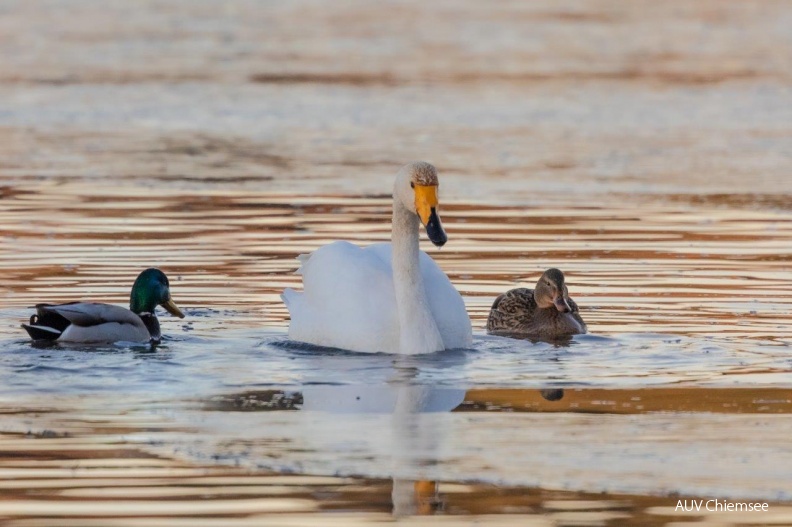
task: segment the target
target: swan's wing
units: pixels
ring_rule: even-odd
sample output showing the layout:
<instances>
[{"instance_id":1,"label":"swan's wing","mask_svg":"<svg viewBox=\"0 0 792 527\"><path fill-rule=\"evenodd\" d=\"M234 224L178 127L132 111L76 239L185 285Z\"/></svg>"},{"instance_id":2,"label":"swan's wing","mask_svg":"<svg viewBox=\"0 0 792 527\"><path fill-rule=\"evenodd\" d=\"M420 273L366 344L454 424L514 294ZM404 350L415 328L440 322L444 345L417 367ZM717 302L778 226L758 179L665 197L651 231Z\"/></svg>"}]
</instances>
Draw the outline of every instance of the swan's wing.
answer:
<instances>
[{"instance_id":1,"label":"swan's wing","mask_svg":"<svg viewBox=\"0 0 792 527\"><path fill-rule=\"evenodd\" d=\"M454 349L467 348L472 345L472 329L470 319L467 313L464 301L447 276L432 258L422 250L419 254L419 263L431 310L446 349ZM390 269L391 253L391 244L375 244L365 249L376 254Z\"/></svg>"},{"instance_id":2,"label":"swan's wing","mask_svg":"<svg viewBox=\"0 0 792 527\"><path fill-rule=\"evenodd\" d=\"M308 258L302 259L303 293L286 290L283 296L291 315L289 335L292 339L318 345L360 351L374 352L379 351L391 352L395 349L381 349L383 342L398 345L398 322L390 262L382 260L379 255L381 249L361 248L348 242L338 241L325 246L312 253Z\"/></svg>"},{"instance_id":3,"label":"swan's wing","mask_svg":"<svg viewBox=\"0 0 792 527\"><path fill-rule=\"evenodd\" d=\"M431 257L422 251L419 258L421 270L431 310L443 340L446 349L469 348L472 344L472 326L462 297L453 285L448 277Z\"/></svg>"},{"instance_id":4,"label":"swan's wing","mask_svg":"<svg viewBox=\"0 0 792 527\"><path fill-rule=\"evenodd\" d=\"M304 265L308 262L310 258L313 253L305 253L297 256L296 259L300 262L301 266L297 269L296 273L298 274L302 274L302 270Z\"/></svg>"}]
</instances>

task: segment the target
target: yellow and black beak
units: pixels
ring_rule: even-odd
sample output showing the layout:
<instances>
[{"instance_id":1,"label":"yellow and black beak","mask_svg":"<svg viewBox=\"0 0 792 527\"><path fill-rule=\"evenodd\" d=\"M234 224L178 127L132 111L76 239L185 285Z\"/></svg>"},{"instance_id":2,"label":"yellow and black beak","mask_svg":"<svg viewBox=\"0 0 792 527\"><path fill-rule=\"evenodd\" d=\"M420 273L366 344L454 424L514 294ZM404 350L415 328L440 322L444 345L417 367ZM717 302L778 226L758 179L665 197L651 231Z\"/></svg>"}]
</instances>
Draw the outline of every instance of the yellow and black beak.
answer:
<instances>
[{"instance_id":1,"label":"yellow and black beak","mask_svg":"<svg viewBox=\"0 0 792 527\"><path fill-rule=\"evenodd\" d=\"M437 193L438 187L434 185L414 185L416 211L427 232L427 235L432 243L438 247L442 247L447 241L447 236L443 228L437 211L439 203Z\"/></svg>"},{"instance_id":2,"label":"yellow and black beak","mask_svg":"<svg viewBox=\"0 0 792 527\"><path fill-rule=\"evenodd\" d=\"M169 297L167 301L160 305L164 308L171 314L180 318L184 318L185 316L184 314L171 298Z\"/></svg>"}]
</instances>

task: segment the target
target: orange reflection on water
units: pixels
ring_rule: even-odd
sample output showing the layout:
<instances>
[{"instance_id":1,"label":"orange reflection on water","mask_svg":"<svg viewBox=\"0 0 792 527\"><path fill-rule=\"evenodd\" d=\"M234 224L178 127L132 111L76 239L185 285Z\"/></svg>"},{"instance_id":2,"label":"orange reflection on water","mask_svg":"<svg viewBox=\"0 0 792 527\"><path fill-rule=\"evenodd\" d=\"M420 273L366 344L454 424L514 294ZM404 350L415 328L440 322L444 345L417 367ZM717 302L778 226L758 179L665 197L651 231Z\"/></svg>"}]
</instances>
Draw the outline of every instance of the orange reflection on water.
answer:
<instances>
[{"instance_id":1,"label":"orange reflection on water","mask_svg":"<svg viewBox=\"0 0 792 527\"><path fill-rule=\"evenodd\" d=\"M788 313L792 300L792 283L788 279L792 242L792 222L785 215L764 211L688 207L658 203L646 204L638 215L633 204L614 202L595 207L518 207L446 202L441 209L451 242L441 251L424 242L424 247L449 275L465 297L476 328L482 329L491 301L504 290L519 285L530 287L543 269L555 265L566 272L572 296L578 300L592 333L652 332L691 335L715 335L783 342L792 336ZM278 296L284 287L301 287L295 257L339 238L365 244L390 239L390 199L385 197L304 196L230 190L219 194L216 189L187 193L183 190L150 192L135 186L100 187L73 182L56 185L34 185L18 188L0 203L0 285L9 306L28 306L40 301L68 301L82 298L125 303L131 280L142 267L161 265L175 280L174 293L184 305L233 308L258 314L252 319L229 320L230 325L248 326L252 323L285 327L287 313Z\"/></svg>"}]
</instances>

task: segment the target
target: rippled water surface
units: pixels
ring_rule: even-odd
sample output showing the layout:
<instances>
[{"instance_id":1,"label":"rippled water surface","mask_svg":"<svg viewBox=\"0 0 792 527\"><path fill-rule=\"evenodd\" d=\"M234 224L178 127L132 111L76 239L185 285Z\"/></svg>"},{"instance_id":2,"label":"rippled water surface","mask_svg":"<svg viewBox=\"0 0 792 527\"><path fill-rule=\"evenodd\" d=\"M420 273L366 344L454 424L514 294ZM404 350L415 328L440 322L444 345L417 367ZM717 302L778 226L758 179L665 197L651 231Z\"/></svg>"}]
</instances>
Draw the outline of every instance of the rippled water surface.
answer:
<instances>
[{"instance_id":1,"label":"rippled water surface","mask_svg":"<svg viewBox=\"0 0 792 527\"><path fill-rule=\"evenodd\" d=\"M173 516L222 514L254 519L278 512L306 522L321 510L367 511L366 522L392 514L495 514L500 522L522 522L535 513L555 520L661 522L676 494L789 501L792 366L787 273L791 232L785 213L761 207L654 202L583 206L574 203L483 205L459 198L442 205L450 242L442 251L427 248L463 293L476 330L473 348L419 357L356 354L301 346L286 339L287 314L278 296L283 287L299 285L294 256L341 236L363 244L388 239L389 199L349 194L312 196L239 190L231 183L195 188L187 182L164 189L119 177L112 188L84 180L45 180L10 185L3 203L2 275L5 296L0 363L4 465L7 490L19 498L0 510L20 526L28 516L79 518L119 515L119 525L157 525L155 520L134 520L136 507L152 508L172 526ZM173 294L188 316L184 320L161 316L166 338L160 347L125 344L98 346L30 345L19 327L35 302L86 298L123 304L138 269L156 264L171 274ZM482 330L491 300L502 290L535 279L548 264L562 267L592 333L564 343L536 343L484 335ZM179 504L198 494L212 498L194 509ZM123 499L129 509L98 507L106 498ZM306 480L280 480L278 474L306 474Z\"/></svg>"},{"instance_id":2,"label":"rippled water surface","mask_svg":"<svg viewBox=\"0 0 792 527\"><path fill-rule=\"evenodd\" d=\"M386 12L361 1L332 10L310 1L263 7L256 2L228 2L223 12L199 2L143 3L140 9L80 2L25 3L4 8L0 98L0 526L356 525L400 519L422 525L432 519L455 525L661 525L691 522L792 525L790 474L792 463L792 184L790 10L779 1L754 10L749 2L563 4L504 2L487 10L474 3L393 3ZM295 257L340 238L364 245L390 239L391 183L399 166L412 159L428 159L441 171L441 213L450 241L441 251L421 242L463 295L474 326L473 348L417 357L359 354L308 347L287 340L288 314L279 296L285 287L301 288ZM157 347L127 344L80 346L30 344L20 326L35 303L87 300L126 304L135 275L150 265L164 269L186 318L160 317L166 339ZM558 344L487 336L483 330L493 298L511 287L530 286L547 267L561 267L591 333ZM762 517L674 512L679 496L768 500L772 512ZM701 49L700 27L708 28L707 46Z\"/></svg>"}]
</instances>

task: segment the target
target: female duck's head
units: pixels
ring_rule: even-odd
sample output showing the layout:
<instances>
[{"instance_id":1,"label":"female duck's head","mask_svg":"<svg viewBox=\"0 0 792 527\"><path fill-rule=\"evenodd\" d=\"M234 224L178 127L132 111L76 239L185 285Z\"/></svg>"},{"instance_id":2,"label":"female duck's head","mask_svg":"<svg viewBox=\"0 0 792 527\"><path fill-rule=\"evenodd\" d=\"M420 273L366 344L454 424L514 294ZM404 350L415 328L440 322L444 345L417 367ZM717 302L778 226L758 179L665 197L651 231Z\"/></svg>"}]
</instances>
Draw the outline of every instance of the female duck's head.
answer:
<instances>
[{"instance_id":1,"label":"female duck's head","mask_svg":"<svg viewBox=\"0 0 792 527\"><path fill-rule=\"evenodd\" d=\"M439 203L438 196L438 189L439 185L437 171L434 166L426 162L413 162L403 167L397 177L394 189L394 197L408 210L416 214L426 229L427 235L434 245L441 247L447 242L447 236L444 230L438 214Z\"/></svg>"},{"instance_id":2,"label":"female duck's head","mask_svg":"<svg viewBox=\"0 0 792 527\"><path fill-rule=\"evenodd\" d=\"M173 315L184 319L184 315L171 298L168 279L164 273L158 269L154 268L150 268L142 272L137 278L132 288L130 299L130 310L139 315L145 313L153 314L157 305L160 305Z\"/></svg>"},{"instance_id":3,"label":"female duck's head","mask_svg":"<svg viewBox=\"0 0 792 527\"><path fill-rule=\"evenodd\" d=\"M569 295L564 276L560 270L552 268L545 271L538 281L534 293L534 298L538 306L543 309L554 307L561 313L570 313L571 309L568 302Z\"/></svg>"}]
</instances>

